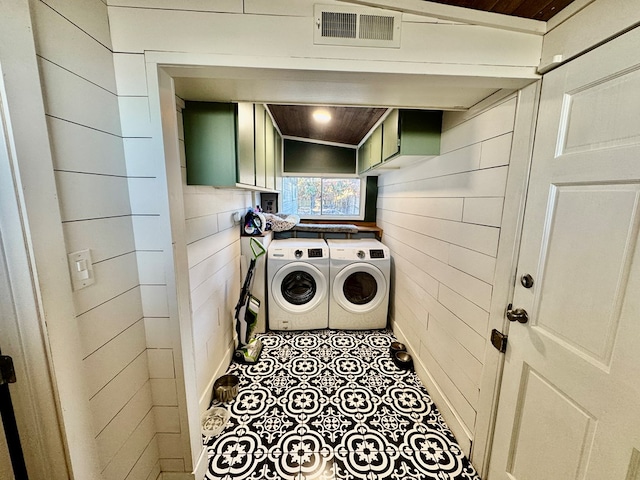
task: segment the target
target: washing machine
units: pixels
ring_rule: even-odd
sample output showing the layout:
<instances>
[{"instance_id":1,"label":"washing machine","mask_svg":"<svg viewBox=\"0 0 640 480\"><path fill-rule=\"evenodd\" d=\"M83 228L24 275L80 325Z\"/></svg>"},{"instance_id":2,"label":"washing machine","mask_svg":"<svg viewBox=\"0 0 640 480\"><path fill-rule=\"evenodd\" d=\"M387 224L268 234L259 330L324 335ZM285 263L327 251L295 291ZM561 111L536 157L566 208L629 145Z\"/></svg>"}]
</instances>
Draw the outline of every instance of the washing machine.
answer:
<instances>
[{"instance_id":1,"label":"washing machine","mask_svg":"<svg viewBox=\"0 0 640 480\"><path fill-rule=\"evenodd\" d=\"M306 330L328 328L329 271L329 249L324 239L304 239L292 238L272 241L269 246L267 254L267 271L269 326L271 330Z\"/></svg>"},{"instance_id":2,"label":"washing machine","mask_svg":"<svg viewBox=\"0 0 640 480\"><path fill-rule=\"evenodd\" d=\"M387 324L390 280L390 251L385 245L374 239L360 239L346 240L328 239L330 258L330 283L329 328L356 330L385 328Z\"/></svg>"}]
</instances>

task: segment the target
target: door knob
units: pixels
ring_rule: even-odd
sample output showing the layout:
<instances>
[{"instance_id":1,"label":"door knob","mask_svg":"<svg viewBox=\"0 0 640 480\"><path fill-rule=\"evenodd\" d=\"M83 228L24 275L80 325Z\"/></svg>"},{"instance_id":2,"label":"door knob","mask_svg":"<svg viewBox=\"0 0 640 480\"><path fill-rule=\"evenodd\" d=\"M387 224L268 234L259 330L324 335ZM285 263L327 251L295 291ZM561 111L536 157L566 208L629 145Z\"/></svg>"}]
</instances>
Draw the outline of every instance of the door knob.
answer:
<instances>
[{"instance_id":1,"label":"door knob","mask_svg":"<svg viewBox=\"0 0 640 480\"><path fill-rule=\"evenodd\" d=\"M512 309L510 304L506 313L507 318L512 322L516 321L523 324L527 323L529 319L528 314L525 310L520 308Z\"/></svg>"},{"instance_id":2,"label":"door knob","mask_svg":"<svg viewBox=\"0 0 640 480\"><path fill-rule=\"evenodd\" d=\"M534 282L533 277L529 274L523 274L521 278L521 284L523 287L528 289L533 287Z\"/></svg>"}]
</instances>

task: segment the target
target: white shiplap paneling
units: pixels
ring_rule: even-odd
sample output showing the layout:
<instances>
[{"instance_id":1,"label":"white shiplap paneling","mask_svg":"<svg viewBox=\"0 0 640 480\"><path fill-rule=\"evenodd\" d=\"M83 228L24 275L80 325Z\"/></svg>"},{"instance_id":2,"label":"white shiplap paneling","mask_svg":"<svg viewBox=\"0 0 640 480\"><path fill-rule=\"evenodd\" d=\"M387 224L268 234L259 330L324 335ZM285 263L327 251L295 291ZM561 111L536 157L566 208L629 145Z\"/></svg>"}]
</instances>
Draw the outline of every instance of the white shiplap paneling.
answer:
<instances>
[{"instance_id":1,"label":"white shiplap paneling","mask_svg":"<svg viewBox=\"0 0 640 480\"><path fill-rule=\"evenodd\" d=\"M146 138L124 138L123 142L126 161L126 166L127 174L131 177L154 177L157 168L154 164L155 155L153 149L153 143L152 139Z\"/></svg>"},{"instance_id":2,"label":"white shiplap paneling","mask_svg":"<svg viewBox=\"0 0 640 480\"><path fill-rule=\"evenodd\" d=\"M133 325L119 334L84 360L85 373L87 378L87 385L90 396L93 396L116 376L128 365L142 353L146 348L143 322L140 320Z\"/></svg>"},{"instance_id":3,"label":"white shiplap paneling","mask_svg":"<svg viewBox=\"0 0 640 480\"><path fill-rule=\"evenodd\" d=\"M112 93L61 67L43 58L40 58L39 66L42 77L47 86L44 92L46 113L51 116L59 118L86 126L118 136L121 134L117 96ZM79 98L83 100L80 102L75 100Z\"/></svg>"},{"instance_id":4,"label":"white shiplap paneling","mask_svg":"<svg viewBox=\"0 0 640 480\"><path fill-rule=\"evenodd\" d=\"M62 15L70 22L99 42L111 49L111 39L107 14L107 9L105 3L100 0L87 0L83 2L78 2L75 0L43 0L43 2Z\"/></svg>"},{"instance_id":5,"label":"white shiplap paneling","mask_svg":"<svg viewBox=\"0 0 640 480\"><path fill-rule=\"evenodd\" d=\"M69 171L121 176L127 175L123 154L123 145L120 137L80 125L48 116L48 125L56 169Z\"/></svg>"},{"instance_id":6,"label":"white shiplap paneling","mask_svg":"<svg viewBox=\"0 0 640 480\"><path fill-rule=\"evenodd\" d=\"M120 447L132 433L149 412L151 403L151 388L148 381L143 386L122 409L118 414L100 433L96 438L104 468L108 464Z\"/></svg>"},{"instance_id":7,"label":"white shiplap paneling","mask_svg":"<svg viewBox=\"0 0 640 480\"><path fill-rule=\"evenodd\" d=\"M125 292L130 290L138 285L137 270L135 252L123 255L94 264L93 266L96 283L80 290L74 292L74 302L76 306L77 315L81 315L91 309L110 301Z\"/></svg>"},{"instance_id":8,"label":"white shiplap paneling","mask_svg":"<svg viewBox=\"0 0 640 480\"><path fill-rule=\"evenodd\" d=\"M143 352L128 365L111 381L96 394L90 401L90 407L93 414L94 423L94 427L97 434L104 429L109 422L115 417L122 408L149 379L147 357L146 353Z\"/></svg>"},{"instance_id":9,"label":"white shiplap paneling","mask_svg":"<svg viewBox=\"0 0 640 480\"><path fill-rule=\"evenodd\" d=\"M117 94L120 96L147 96L146 73L146 66L143 54L131 54L115 53L113 56L113 62L116 75Z\"/></svg>"},{"instance_id":10,"label":"white shiplap paneling","mask_svg":"<svg viewBox=\"0 0 640 480\"><path fill-rule=\"evenodd\" d=\"M172 349L148 349L147 354L149 365L149 376L153 379L168 379L175 378L175 373L173 359L173 353Z\"/></svg>"},{"instance_id":11,"label":"white shiplap paneling","mask_svg":"<svg viewBox=\"0 0 640 480\"><path fill-rule=\"evenodd\" d=\"M443 117L443 130L441 138L441 153L445 153L512 132L514 127L515 117L514 113L516 105L516 99L512 98L452 128L448 128L448 118L454 119L461 114L445 114Z\"/></svg>"},{"instance_id":12,"label":"white shiplap paneling","mask_svg":"<svg viewBox=\"0 0 640 480\"><path fill-rule=\"evenodd\" d=\"M133 252L135 249L131 219L129 216L117 216L119 217L99 218L88 220L65 222L63 227L66 245L68 252L73 252L90 247L92 262L99 262L125 254Z\"/></svg>"},{"instance_id":13,"label":"white shiplap paneling","mask_svg":"<svg viewBox=\"0 0 640 480\"><path fill-rule=\"evenodd\" d=\"M149 411L145 417L135 430L127 439L103 471L103 476L105 480L123 480L127 477L156 435L153 412Z\"/></svg>"},{"instance_id":14,"label":"white shiplap paneling","mask_svg":"<svg viewBox=\"0 0 640 480\"><path fill-rule=\"evenodd\" d=\"M385 209L389 211L415 214L416 215L443 219L460 221L462 219L463 203L463 199L459 198L412 198L408 202L406 198L398 197L394 198L385 198L384 203Z\"/></svg>"},{"instance_id":15,"label":"white shiplap paneling","mask_svg":"<svg viewBox=\"0 0 640 480\"><path fill-rule=\"evenodd\" d=\"M44 0L32 2L36 43L59 198L67 252L90 249L94 263L95 285L74 292L78 331L83 342L83 365L98 448L105 478L146 480L150 476L155 479L159 473L157 446L149 448L156 431L150 414L152 403L146 351L146 344L125 162L122 139L107 7L103 0Z\"/></svg>"},{"instance_id":16,"label":"white shiplap paneling","mask_svg":"<svg viewBox=\"0 0 640 480\"><path fill-rule=\"evenodd\" d=\"M87 33L80 29L44 3L40 2L34 2L33 15L35 22L37 45L39 55L58 65L62 66L88 81L97 85L112 93L116 92L112 53L106 46L93 40Z\"/></svg>"},{"instance_id":17,"label":"white shiplap paneling","mask_svg":"<svg viewBox=\"0 0 640 480\"><path fill-rule=\"evenodd\" d=\"M84 346L84 358L92 353L142 318L142 306L140 300L140 291L137 286L117 296L110 301L102 304L77 317L78 325Z\"/></svg>"},{"instance_id":18,"label":"white shiplap paneling","mask_svg":"<svg viewBox=\"0 0 640 480\"><path fill-rule=\"evenodd\" d=\"M445 112L441 142L441 156L397 170L383 173L379 178L377 222L384 230L383 241L391 248L395 271L391 315L393 324L404 336L435 384L446 405L443 409L456 434L463 433L468 439L458 439L464 447L473 438L487 339L487 333L506 182L509 165L516 99L506 99L483 111L465 118L463 114ZM455 215L443 215L442 205L456 206ZM445 203L441 205L429 203L437 200Z\"/></svg>"},{"instance_id":19,"label":"white shiplap paneling","mask_svg":"<svg viewBox=\"0 0 640 480\"><path fill-rule=\"evenodd\" d=\"M504 189L508 168L504 167L493 168L440 177L417 180L416 172L411 172L408 179L393 184L387 185L383 177L379 186L380 195L409 198L414 197L442 197L451 198L478 197L499 197L504 196Z\"/></svg>"},{"instance_id":20,"label":"white shiplap paneling","mask_svg":"<svg viewBox=\"0 0 640 480\"><path fill-rule=\"evenodd\" d=\"M463 222L496 227L500 227L504 202L504 197L464 198Z\"/></svg>"},{"instance_id":21,"label":"white shiplap paneling","mask_svg":"<svg viewBox=\"0 0 640 480\"><path fill-rule=\"evenodd\" d=\"M499 228L431 218L396 212L387 212L382 203L379 208L379 216L383 222L390 223L399 227L449 243L490 255L496 255L499 234Z\"/></svg>"},{"instance_id":22,"label":"white shiplap paneling","mask_svg":"<svg viewBox=\"0 0 640 480\"><path fill-rule=\"evenodd\" d=\"M157 406L177 406L177 394L175 380L173 379L150 379L152 391L153 404Z\"/></svg>"},{"instance_id":23,"label":"white shiplap paneling","mask_svg":"<svg viewBox=\"0 0 640 480\"><path fill-rule=\"evenodd\" d=\"M61 210L63 221L71 221L131 215L128 197L127 179L123 177L59 171L56 174L56 179L59 190Z\"/></svg>"}]
</instances>

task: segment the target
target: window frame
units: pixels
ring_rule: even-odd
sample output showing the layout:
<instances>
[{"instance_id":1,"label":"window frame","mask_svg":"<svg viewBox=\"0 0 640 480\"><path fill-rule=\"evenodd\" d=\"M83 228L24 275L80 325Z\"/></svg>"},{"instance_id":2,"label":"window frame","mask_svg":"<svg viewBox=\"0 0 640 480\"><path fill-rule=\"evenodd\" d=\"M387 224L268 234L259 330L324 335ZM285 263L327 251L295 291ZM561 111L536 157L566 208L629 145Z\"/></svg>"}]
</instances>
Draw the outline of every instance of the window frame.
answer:
<instances>
[{"instance_id":1,"label":"window frame","mask_svg":"<svg viewBox=\"0 0 640 480\"><path fill-rule=\"evenodd\" d=\"M297 178L301 177L310 178L320 178L321 180L328 179L358 179L360 183L360 191L359 214L346 216L328 215L301 215L295 212L283 212L286 213L292 213L299 216L302 220L330 220L337 221L341 220L360 221L364 221L366 196L366 178L355 174L345 174L335 175L312 173L283 172L281 177L292 177ZM284 187L279 196L278 204L279 210L281 210L284 196Z\"/></svg>"}]
</instances>

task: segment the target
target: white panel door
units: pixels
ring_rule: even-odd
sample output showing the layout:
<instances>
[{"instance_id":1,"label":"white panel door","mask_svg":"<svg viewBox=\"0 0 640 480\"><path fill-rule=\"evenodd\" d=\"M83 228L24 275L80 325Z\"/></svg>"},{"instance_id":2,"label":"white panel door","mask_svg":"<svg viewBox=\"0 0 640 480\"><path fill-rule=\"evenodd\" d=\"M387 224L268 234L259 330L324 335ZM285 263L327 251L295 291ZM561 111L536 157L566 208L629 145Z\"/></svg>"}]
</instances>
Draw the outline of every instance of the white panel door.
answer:
<instances>
[{"instance_id":1,"label":"white panel door","mask_svg":"<svg viewBox=\"0 0 640 480\"><path fill-rule=\"evenodd\" d=\"M513 305L528 312L528 323L511 323L489 475L489 480L640 480L640 275L640 250L638 243L640 184L640 29L636 29L553 71L544 77ZM524 274L531 274L533 286L525 289L520 280Z\"/></svg>"}]
</instances>

